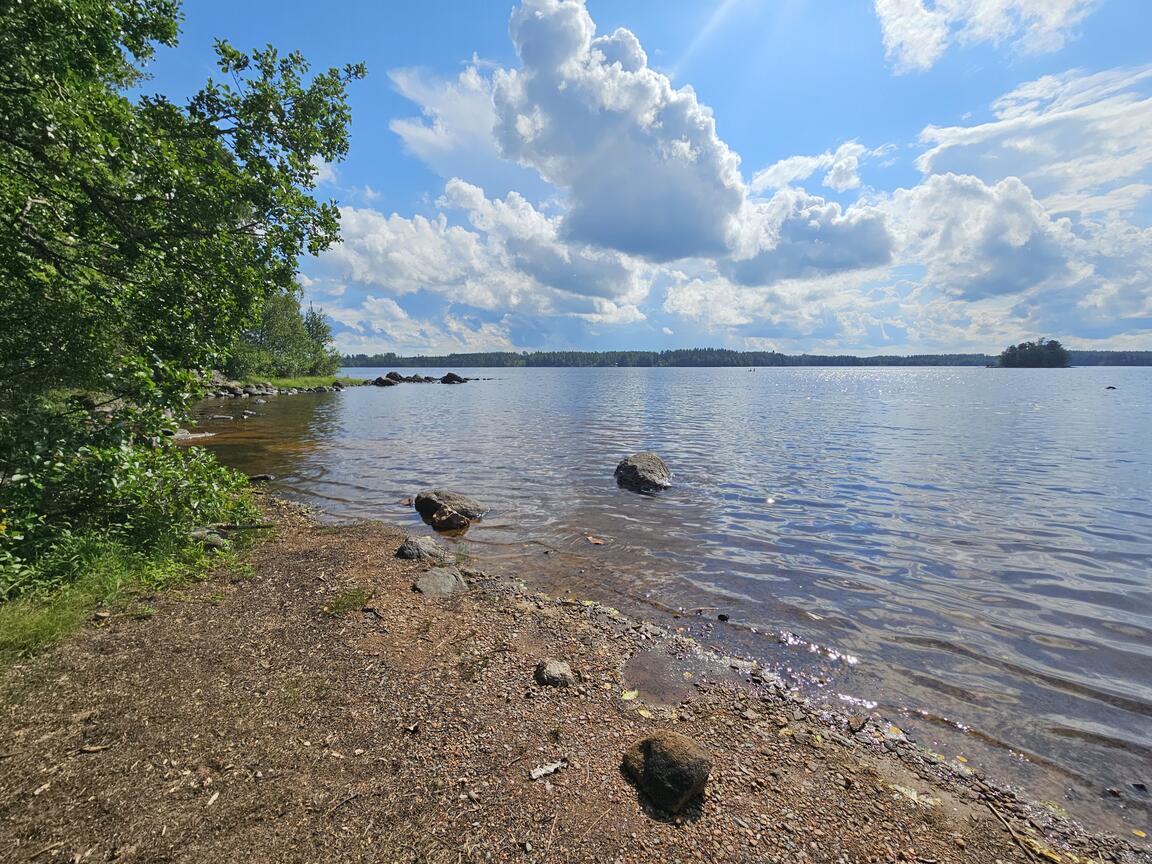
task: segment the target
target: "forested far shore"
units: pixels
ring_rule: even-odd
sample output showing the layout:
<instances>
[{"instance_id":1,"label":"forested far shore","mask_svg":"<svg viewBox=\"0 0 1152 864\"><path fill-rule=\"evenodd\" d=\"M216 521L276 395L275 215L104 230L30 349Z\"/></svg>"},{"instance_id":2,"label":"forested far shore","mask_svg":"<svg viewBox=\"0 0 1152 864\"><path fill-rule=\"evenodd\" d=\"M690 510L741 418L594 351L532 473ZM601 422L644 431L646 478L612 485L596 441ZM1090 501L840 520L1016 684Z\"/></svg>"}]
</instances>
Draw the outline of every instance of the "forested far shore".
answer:
<instances>
[{"instance_id":1,"label":"forested far shore","mask_svg":"<svg viewBox=\"0 0 1152 864\"><path fill-rule=\"evenodd\" d=\"M750 352L708 348L655 351L623 351L583 352L577 351L456 353L445 355L398 356L394 353L345 355L342 359L344 367L395 367L399 368L450 367L468 368L535 367L744 367L859 366L977 366L998 365L999 356L986 354L943 354L855 356L851 355L789 355L777 352ZM1152 366L1152 351L1068 350L1069 363L1074 366Z\"/></svg>"}]
</instances>

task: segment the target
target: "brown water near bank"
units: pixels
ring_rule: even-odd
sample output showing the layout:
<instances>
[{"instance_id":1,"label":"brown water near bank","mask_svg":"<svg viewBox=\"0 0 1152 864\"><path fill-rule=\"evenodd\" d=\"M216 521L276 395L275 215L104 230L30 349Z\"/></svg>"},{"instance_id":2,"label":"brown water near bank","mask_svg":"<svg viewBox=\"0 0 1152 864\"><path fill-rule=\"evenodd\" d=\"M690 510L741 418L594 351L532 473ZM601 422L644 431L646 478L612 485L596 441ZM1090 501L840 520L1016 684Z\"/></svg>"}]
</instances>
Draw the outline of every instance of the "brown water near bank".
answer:
<instances>
[{"instance_id":1,"label":"brown water near bank","mask_svg":"<svg viewBox=\"0 0 1152 864\"><path fill-rule=\"evenodd\" d=\"M886 713L942 754L962 758L1092 822L1147 829L1152 731L1152 556L1152 467L1145 431L1152 426L1152 391L1140 370L1084 370L989 377L985 370L763 370L756 377L733 370L492 370L499 380L454 387L415 385L273 399L251 420L208 424L216 452L247 471L280 475L275 487L338 517L405 518L414 530L428 530L397 502L430 485L460 488L495 508L463 541L464 548L507 564L545 588L601 599L651 618L679 609L706 608L677 622L713 642L789 676L830 703ZM654 499L622 492L610 481L616 459L641 448L661 451L676 472L675 489ZM1122 399L1104 390L1105 377L1120 382Z\"/></svg>"}]
</instances>

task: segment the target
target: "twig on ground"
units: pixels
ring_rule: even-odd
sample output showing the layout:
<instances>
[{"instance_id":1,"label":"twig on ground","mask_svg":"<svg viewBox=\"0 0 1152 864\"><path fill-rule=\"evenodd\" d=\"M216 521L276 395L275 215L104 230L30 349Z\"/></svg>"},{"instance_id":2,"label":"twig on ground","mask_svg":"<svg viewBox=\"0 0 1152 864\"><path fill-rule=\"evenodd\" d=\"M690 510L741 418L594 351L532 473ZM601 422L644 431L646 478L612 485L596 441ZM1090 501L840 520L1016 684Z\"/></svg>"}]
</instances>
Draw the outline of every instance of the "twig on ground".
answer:
<instances>
[{"instance_id":1,"label":"twig on ground","mask_svg":"<svg viewBox=\"0 0 1152 864\"><path fill-rule=\"evenodd\" d=\"M1026 854L1031 860L1042 861L1044 859L1040 856L1027 844L1023 840L1012 826L991 802L987 800L986 805L1008 831L1014 841Z\"/></svg>"},{"instance_id":2,"label":"twig on ground","mask_svg":"<svg viewBox=\"0 0 1152 864\"><path fill-rule=\"evenodd\" d=\"M338 809L344 805L357 798L360 797L361 793L357 792L348 796L333 806L324 813L325 817L329 817Z\"/></svg>"},{"instance_id":3,"label":"twig on ground","mask_svg":"<svg viewBox=\"0 0 1152 864\"><path fill-rule=\"evenodd\" d=\"M29 857L29 861L33 860L64 845L65 841L58 841L41 849L30 856Z\"/></svg>"}]
</instances>

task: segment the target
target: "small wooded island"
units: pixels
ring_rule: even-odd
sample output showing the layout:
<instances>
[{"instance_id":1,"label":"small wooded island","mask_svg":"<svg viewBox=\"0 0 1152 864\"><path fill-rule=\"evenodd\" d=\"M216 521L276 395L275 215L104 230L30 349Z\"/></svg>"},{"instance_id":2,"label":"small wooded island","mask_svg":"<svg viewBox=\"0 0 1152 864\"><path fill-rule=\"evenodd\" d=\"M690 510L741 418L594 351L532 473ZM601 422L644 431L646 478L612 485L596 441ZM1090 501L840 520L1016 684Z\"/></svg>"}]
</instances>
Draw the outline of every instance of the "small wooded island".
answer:
<instances>
[{"instance_id":1,"label":"small wooded island","mask_svg":"<svg viewBox=\"0 0 1152 864\"><path fill-rule=\"evenodd\" d=\"M1063 368L1070 365L1068 352L1058 340L1041 338L1035 341L1026 341L1016 345L1011 345L999 355L999 366L1006 368Z\"/></svg>"}]
</instances>

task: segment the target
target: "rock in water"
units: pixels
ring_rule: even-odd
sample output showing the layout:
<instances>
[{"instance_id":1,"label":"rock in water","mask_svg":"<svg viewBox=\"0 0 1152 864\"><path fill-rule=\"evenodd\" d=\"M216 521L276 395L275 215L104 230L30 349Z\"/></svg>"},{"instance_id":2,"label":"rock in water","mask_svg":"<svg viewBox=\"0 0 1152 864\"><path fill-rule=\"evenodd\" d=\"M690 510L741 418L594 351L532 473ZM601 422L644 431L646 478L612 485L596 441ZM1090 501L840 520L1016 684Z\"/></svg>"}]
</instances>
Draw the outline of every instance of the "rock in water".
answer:
<instances>
[{"instance_id":1,"label":"rock in water","mask_svg":"<svg viewBox=\"0 0 1152 864\"><path fill-rule=\"evenodd\" d=\"M452 553L433 539L428 537L418 537L408 536L395 553L397 557L410 560L428 560L443 564L452 562L454 557Z\"/></svg>"},{"instance_id":2,"label":"rock in water","mask_svg":"<svg viewBox=\"0 0 1152 864\"><path fill-rule=\"evenodd\" d=\"M488 508L468 496L459 493L443 490L431 490L417 495L414 501L415 508L424 520L431 520L435 513L443 507L448 507L467 519L476 519L481 517L486 513Z\"/></svg>"},{"instance_id":3,"label":"rock in water","mask_svg":"<svg viewBox=\"0 0 1152 864\"><path fill-rule=\"evenodd\" d=\"M443 506L432 515L430 522L434 530L448 532L466 530L470 525L470 520L451 507Z\"/></svg>"},{"instance_id":4,"label":"rock in water","mask_svg":"<svg viewBox=\"0 0 1152 864\"><path fill-rule=\"evenodd\" d=\"M707 782L712 764L711 756L691 739L682 734L661 730L637 743L624 754L624 767L655 806L671 813L677 813L690 801L702 792Z\"/></svg>"},{"instance_id":5,"label":"rock in water","mask_svg":"<svg viewBox=\"0 0 1152 864\"><path fill-rule=\"evenodd\" d=\"M403 376L399 373L395 371L392 371L383 376L387 379L397 383L403 382L405 380Z\"/></svg>"},{"instance_id":6,"label":"rock in water","mask_svg":"<svg viewBox=\"0 0 1152 864\"><path fill-rule=\"evenodd\" d=\"M540 662L534 672L534 680L542 686L569 687L575 683L575 676L569 664L565 662L549 658Z\"/></svg>"},{"instance_id":7,"label":"rock in water","mask_svg":"<svg viewBox=\"0 0 1152 864\"><path fill-rule=\"evenodd\" d=\"M467 379L460 376L455 373L449 372L440 379L440 382L446 384L453 384L466 383Z\"/></svg>"},{"instance_id":8,"label":"rock in water","mask_svg":"<svg viewBox=\"0 0 1152 864\"><path fill-rule=\"evenodd\" d=\"M637 491L649 491L669 488L671 484L671 473L665 462L656 453L642 452L633 455L621 461L616 468L614 473L619 485Z\"/></svg>"},{"instance_id":9,"label":"rock in water","mask_svg":"<svg viewBox=\"0 0 1152 864\"><path fill-rule=\"evenodd\" d=\"M419 576L414 583L413 590L428 596L447 596L468 590L467 585L459 571L450 567L438 567L427 571Z\"/></svg>"}]
</instances>

